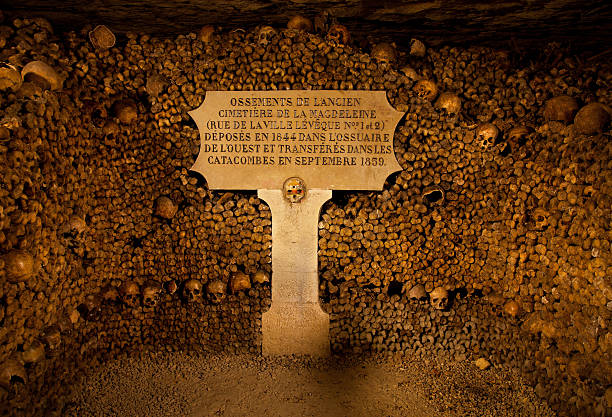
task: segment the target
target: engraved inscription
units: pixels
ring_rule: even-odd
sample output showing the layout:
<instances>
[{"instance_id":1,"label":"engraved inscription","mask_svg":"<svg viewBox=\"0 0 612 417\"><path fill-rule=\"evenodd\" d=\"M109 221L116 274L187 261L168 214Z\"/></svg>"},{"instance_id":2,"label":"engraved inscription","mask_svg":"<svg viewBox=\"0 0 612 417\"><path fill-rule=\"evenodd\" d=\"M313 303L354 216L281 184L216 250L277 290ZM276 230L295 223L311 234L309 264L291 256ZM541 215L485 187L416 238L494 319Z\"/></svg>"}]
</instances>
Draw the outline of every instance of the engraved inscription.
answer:
<instances>
[{"instance_id":1,"label":"engraved inscription","mask_svg":"<svg viewBox=\"0 0 612 417\"><path fill-rule=\"evenodd\" d=\"M365 91L293 90L289 91L208 91L202 105L190 113L199 128L201 143L200 152L192 169L204 175L211 189L282 189L284 180L289 177L300 177L314 189L381 189L387 176L401 169L394 156L393 139L395 127L403 115L389 105L384 91Z\"/></svg>"}]
</instances>

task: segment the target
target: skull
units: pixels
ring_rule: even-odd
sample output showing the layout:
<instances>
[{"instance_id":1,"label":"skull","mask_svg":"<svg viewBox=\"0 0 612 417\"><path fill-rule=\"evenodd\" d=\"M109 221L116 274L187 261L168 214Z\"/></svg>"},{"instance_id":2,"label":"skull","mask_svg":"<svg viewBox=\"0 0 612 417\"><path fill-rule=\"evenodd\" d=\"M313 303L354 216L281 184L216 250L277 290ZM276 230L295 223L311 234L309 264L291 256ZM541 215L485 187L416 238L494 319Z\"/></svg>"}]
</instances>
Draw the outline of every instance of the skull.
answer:
<instances>
[{"instance_id":1,"label":"skull","mask_svg":"<svg viewBox=\"0 0 612 417\"><path fill-rule=\"evenodd\" d=\"M157 97L163 92L165 87L167 86L168 82L164 77L158 74L153 74L147 78L145 89L148 94L153 97Z\"/></svg>"},{"instance_id":2,"label":"skull","mask_svg":"<svg viewBox=\"0 0 612 417\"><path fill-rule=\"evenodd\" d=\"M41 61L32 61L23 67L21 73L23 80L28 82L32 82L39 85L42 89L60 90L64 80L57 72L56 70L47 64Z\"/></svg>"},{"instance_id":3,"label":"skull","mask_svg":"<svg viewBox=\"0 0 612 417\"><path fill-rule=\"evenodd\" d=\"M7 280L14 283L26 281L32 277L34 273L34 259L28 252L21 250L13 250L5 255L3 257Z\"/></svg>"},{"instance_id":4,"label":"skull","mask_svg":"<svg viewBox=\"0 0 612 417\"><path fill-rule=\"evenodd\" d=\"M89 32L89 38L94 48L101 50L106 50L114 46L116 40L115 36L111 30L107 27L103 25L97 25L93 30Z\"/></svg>"},{"instance_id":5,"label":"skull","mask_svg":"<svg viewBox=\"0 0 612 417\"><path fill-rule=\"evenodd\" d=\"M269 276L269 275L266 271L262 270L259 270L254 274L252 279L254 283L261 284L266 283L270 281Z\"/></svg>"},{"instance_id":6,"label":"skull","mask_svg":"<svg viewBox=\"0 0 612 417\"><path fill-rule=\"evenodd\" d=\"M311 21L307 18L302 16L293 16L289 21L286 28L301 31L311 32L313 29L313 25Z\"/></svg>"},{"instance_id":7,"label":"skull","mask_svg":"<svg viewBox=\"0 0 612 417\"><path fill-rule=\"evenodd\" d=\"M19 90L22 85L22 77L20 73L13 65L6 63L0 63L0 90L5 90L9 89L13 91Z\"/></svg>"},{"instance_id":8,"label":"skull","mask_svg":"<svg viewBox=\"0 0 612 417\"><path fill-rule=\"evenodd\" d=\"M401 72L405 74L408 79L415 81L419 81L420 77L415 69L409 66L406 66L401 69Z\"/></svg>"},{"instance_id":9,"label":"skull","mask_svg":"<svg viewBox=\"0 0 612 417\"><path fill-rule=\"evenodd\" d=\"M327 34L327 38L333 43L340 45L347 45L350 40L350 34L348 30L345 26L338 24L334 24L329 30Z\"/></svg>"},{"instance_id":10,"label":"skull","mask_svg":"<svg viewBox=\"0 0 612 417\"><path fill-rule=\"evenodd\" d=\"M574 118L574 116L578 110L578 102L573 98L569 96L558 96L546 101L543 114L546 120L553 121L558 121L566 123L570 123Z\"/></svg>"},{"instance_id":11,"label":"skull","mask_svg":"<svg viewBox=\"0 0 612 417\"><path fill-rule=\"evenodd\" d=\"M590 103L579 110L574 119L574 126L577 133L588 135L593 135L602 131L610 122L611 118L610 109L605 107L602 103Z\"/></svg>"},{"instance_id":12,"label":"skull","mask_svg":"<svg viewBox=\"0 0 612 417\"><path fill-rule=\"evenodd\" d=\"M512 128L507 134L507 140L518 145L523 145L526 141L528 136L532 133L532 129L523 125L519 125Z\"/></svg>"},{"instance_id":13,"label":"skull","mask_svg":"<svg viewBox=\"0 0 612 417\"><path fill-rule=\"evenodd\" d=\"M512 317L516 317L518 315L519 311L519 304L514 300L510 300L504 304L504 312L508 315Z\"/></svg>"},{"instance_id":14,"label":"skull","mask_svg":"<svg viewBox=\"0 0 612 417\"><path fill-rule=\"evenodd\" d=\"M207 44L211 42L213 38L215 30L213 26L209 25L204 25L200 30L198 34L198 39L204 43Z\"/></svg>"},{"instance_id":15,"label":"skull","mask_svg":"<svg viewBox=\"0 0 612 417\"><path fill-rule=\"evenodd\" d=\"M414 89L418 97L420 97L430 102L434 100L438 94L438 90L437 86L434 81L428 80L420 80L415 84Z\"/></svg>"},{"instance_id":16,"label":"skull","mask_svg":"<svg viewBox=\"0 0 612 417\"><path fill-rule=\"evenodd\" d=\"M58 326L52 325L44 329L41 338L47 350L47 351L51 352L55 351L60 347L61 343L61 332Z\"/></svg>"},{"instance_id":17,"label":"skull","mask_svg":"<svg viewBox=\"0 0 612 417\"><path fill-rule=\"evenodd\" d=\"M423 285L422 284L418 284L414 286L409 290L408 295L409 299L413 301L421 301L426 299L427 298L427 294Z\"/></svg>"},{"instance_id":18,"label":"skull","mask_svg":"<svg viewBox=\"0 0 612 417\"><path fill-rule=\"evenodd\" d=\"M80 305L79 305L77 309L81 314L85 320L90 321L96 321L100 318L101 312L102 297L98 294L91 294L86 297L84 302Z\"/></svg>"},{"instance_id":19,"label":"skull","mask_svg":"<svg viewBox=\"0 0 612 417\"><path fill-rule=\"evenodd\" d=\"M286 180L283 185L284 195L287 200L292 203L296 203L300 201L304 198L306 190L305 184L300 178L296 177L291 177Z\"/></svg>"},{"instance_id":20,"label":"skull","mask_svg":"<svg viewBox=\"0 0 612 417\"><path fill-rule=\"evenodd\" d=\"M490 123L483 123L477 127L476 132L475 131L477 141L483 149L488 149L494 145L499 134L499 129L494 124Z\"/></svg>"},{"instance_id":21,"label":"skull","mask_svg":"<svg viewBox=\"0 0 612 417\"><path fill-rule=\"evenodd\" d=\"M45 358L45 348L42 342L35 340L31 344L24 348L24 350L22 353L21 358L24 363L37 363L41 361Z\"/></svg>"},{"instance_id":22,"label":"skull","mask_svg":"<svg viewBox=\"0 0 612 417\"><path fill-rule=\"evenodd\" d=\"M226 295L225 290L225 284L219 280L215 280L208 283L207 288L207 294L209 301L215 304L221 303L225 299Z\"/></svg>"},{"instance_id":23,"label":"skull","mask_svg":"<svg viewBox=\"0 0 612 417\"><path fill-rule=\"evenodd\" d=\"M537 208L532 212L532 217L534 221L534 229L539 231L543 230L549 225L548 220L549 213L544 209L542 208Z\"/></svg>"},{"instance_id":24,"label":"skull","mask_svg":"<svg viewBox=\"0 0 612 417\"><path fill-rule=\"evenodd\" d=\"M270 26L264 26L259 29L258 36L258 41L257 41L260 46L264 46L264 47L268 45L277 33L275 29Z\"/></svg>"},{"instance_id":25,"label":"skull","mask_svg":"<svg viewBox=\"0 0 612 417\"><path fill-rule=\"evenodd\" d=\"M450 118L454 118L458 116L461 110L461 101L459 97L455 94L451 92L443 92L439 97L436 103L437 107L442 110L443 114Z\"/></svg>"},{"instance_id":26,"label":"skull","mask_svg":"<svg viewBox=\"0 0 612 417\"><path fill-rule=\"evenodd\" d=\"M165 283L164 286L168 294L172 295L177 292L178 286L176 282L177 281L172 280Z\"/></svg>"},{"instance_id":27,"label":"skull","mask_svg":"<svg viewBox=\"0 0 612 417\"><path fill-rule=\"evenodd\" d=\"M10 390L13 385L18 382L21 383L27 383L27 376L26 371L23 365L18 361L14 359L9 359L0 366L0 385L7 390Z\"/></svg>"},{"instance_id":28,"label":"skull","mask_svg":"<svg viewBox=\"0 0 612 417\"><path fill-rule=\"evenodd\" d=\"M448 307L449 297L449 293L445 288L441 287L436 287L430 294L430 302L433 307L438 310L444 310Z\"/></svg>"},{"instance_id":29,"label":"skull","mask_svg":"<svg viewBox=\"0 0 612 417\"><path fill-rule=\"evenodd\" d=\"M68 234L74 237L84 233L87 229L87 225L85 221L82 217L75 214L70 216L70 217L66 222L63 227L63 233Z\"/></svg>"},{"instance_id":30,"label":"skull","mask_svg":"<svg viewBox=\"0 0 612 417\"><path fill-rule=\"evenodd\" d=\"M133 123L136 119L138 115L137 109L136 105L134 101L130 99L123 100L118 100L114 102L112 107L114 115L118 119L120 123L125 124L129 124Z\"/></svg>"},{"instance_id":31,"label":"skull","mask_svg":"<svg viewBox=\"0 0 612 417\"><path fill-rule=\"evenodd\" d=\"M410 44L410 55L417 57L422 58L425 56L426 52L426 48L422 41L421 41L417 39L411 39Z\"/></svg>"},{"instance_id":32,"label":"skull","mask_svg":"<svg viewBox=\"0 0 612 417\"><path fill-rule=\"evenodd\" d=\"M175 215L178 209L178 208L170 198L165 196L161 196L156 200L155 205L155 215L165 219L172 219Z\"/></svg>"},{"instance_id":33,"label":"skull","mask_svg":"<svg viewBox=\"0 0 612 417\"><path fill-rule=\"evenodd\" d=\"M195 302L200 300L202 296L202 285L200 281L195 279L190 279L185 282L183 290L183 295L185 300L190 303Z\"/></svg>"},{"instance_id":34,"label":"skull","mask_svg":"<svg viewBox=\"0 0 612 417\"><path fill-rule=\"evenodd\" d=\"M230 289L233 294L251 288L250 276L243 272L239 271L231 276L230 281Z\"/></svg>"},{"instance_id":35,"label":"skull","mask_svg":"<svg viewBox=\"0 0 612 417\"><path fill-rule=\"evenodd\" d=\"M136 282L132 281L127 281L122 284L119 288L120 297L122 302L126 305L130 307L135 307L138 305L140 296L140 290L139 286Z\"/></svg>"},{"instance_id":36,"label":"skull","mask_svg":"<svg viewBox=\"0 0 612 417\"><path fill-rule=\"evenodd\" d=\"M381 43L376 45L372 48L371 55L377 62L385 64L389 64L395 61L396 55L395 48L391 44L387 43Z\"/></svg>"},{"instance_id":37,"label":"skull","mask_svg":"<svg viewBox=\"0 0 612 417\"><path fill-rule=\"evenodd\" d=\"M143 302L144 306L151 308L156 306L159 300L160 295L161 291L161 285L157 282L151 280L146 282L143 288Z\"/></svg>"}]
</instances>

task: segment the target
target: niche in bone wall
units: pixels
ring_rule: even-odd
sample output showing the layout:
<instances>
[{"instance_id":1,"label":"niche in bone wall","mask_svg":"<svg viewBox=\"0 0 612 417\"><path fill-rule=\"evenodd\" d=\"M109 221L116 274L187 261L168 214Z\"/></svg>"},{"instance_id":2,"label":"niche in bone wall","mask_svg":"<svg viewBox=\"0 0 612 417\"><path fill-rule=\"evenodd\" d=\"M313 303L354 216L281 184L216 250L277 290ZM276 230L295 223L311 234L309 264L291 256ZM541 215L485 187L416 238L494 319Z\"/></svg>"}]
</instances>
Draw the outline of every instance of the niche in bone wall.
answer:
<instances>
[{"instance_id":1,"label":"niche in bone wall","mask_svg":"<svg viewBox=\"0 0 612 417\"><path fill-rule=\"evenodd\" d=\"M337 192L321 213L319 225L320 302L331 315L330 344L335 355L395 352L420 356L435 354L460 361L484 359L493 365L517 368L560 415L603 415L610 410L610 320L612 305L610 272L611 144L610 138L611 66L605 59L573 56L556 43L547 44L537 59L525 59L517 52L478 47L429 47L427 38L406 44L374 43L363 49L353 43L345 27L314 27L296 19L289 27L210 29L166 39L135 33L115 37L111 29L89 26L78 32L56 33L45 19L16 18L0 27L0 182L0 409L3 415L63 415L72 379L120 355L156 351L261 353L261 316L270 306L271 218L269 208L251 192L211 192L203 178L189 171L198 153L201 139L187 112L199 106L207 90L278 90L282 89L385 90L392 106L406 114L395 132L394 149L403 170L389 177L382 192Z\"/></svg>"}]
</instances>

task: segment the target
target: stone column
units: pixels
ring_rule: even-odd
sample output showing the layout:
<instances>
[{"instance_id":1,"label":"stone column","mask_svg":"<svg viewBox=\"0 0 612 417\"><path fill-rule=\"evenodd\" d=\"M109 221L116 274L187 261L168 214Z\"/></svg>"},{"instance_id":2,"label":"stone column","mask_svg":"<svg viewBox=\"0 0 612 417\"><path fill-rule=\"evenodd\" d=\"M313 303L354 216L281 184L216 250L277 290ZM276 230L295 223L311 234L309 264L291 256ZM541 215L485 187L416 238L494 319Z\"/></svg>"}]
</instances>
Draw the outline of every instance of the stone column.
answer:
<instances>
[{"instance_id":1,"label":"stone column","mask_svg":"<svg viewBox=\"0 0 612 417\"><path fill-rule=\"evenodd\" d=\"M319 302L318 257L318 224L321 207L332 195L332 190L309 190L304 198L298 203L292 203L284 198L282 190L258 190L258 197L267 202L270 207L272 215L272 302L271 309L263 315L262 321L263 343L263 355L306 354L316 356L328 356L330 352L329 329L329 317L321 308Z\"/></svg>"}]
</instances>

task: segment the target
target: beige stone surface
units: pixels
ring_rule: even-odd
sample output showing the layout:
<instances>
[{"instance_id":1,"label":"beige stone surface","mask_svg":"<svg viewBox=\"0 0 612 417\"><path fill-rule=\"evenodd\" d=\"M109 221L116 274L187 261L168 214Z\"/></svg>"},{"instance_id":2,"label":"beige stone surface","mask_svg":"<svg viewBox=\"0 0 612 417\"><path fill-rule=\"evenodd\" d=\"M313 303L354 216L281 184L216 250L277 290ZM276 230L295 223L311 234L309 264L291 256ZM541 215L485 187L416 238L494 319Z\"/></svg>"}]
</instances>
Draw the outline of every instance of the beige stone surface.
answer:
<instances>
[{"instance_id":1,"label":"beige stone surface","mask_svg":"<svg viewBox=\"0 0 612 417\"><path fill-rule=\"evenodd\" d=\"M288 177L301 177L308 188L336 190L380 190L389 175L402 169L395 158L393 147L394 130L404 113L395 110L388 102L385 91L293 90L289 91L208 91L202 105L189 113L198 126L201 140L200 154L191 169L200 173L206 178L210 189L244 190L249 189L280 189Z\"/></svg>"},{"instance_id":2,"label":"beige stone surface","mask_svg":"<svg viewBox=\"0 0 612 417\"><path fill-rule=\"evenodd\" d=\"M320 308L318 294L318 279L317 248L318 220L321 207L332 195L331 190L308 190L305 197L298 203L290 203L280 190L258 190L258 196L269 204L272 214L272 305L270 310L263 314L262 322L263 342L263 355L307 354L317 356L328 356L330 351L329 340L329 316Z\"/></svg>"}]
</instances>

